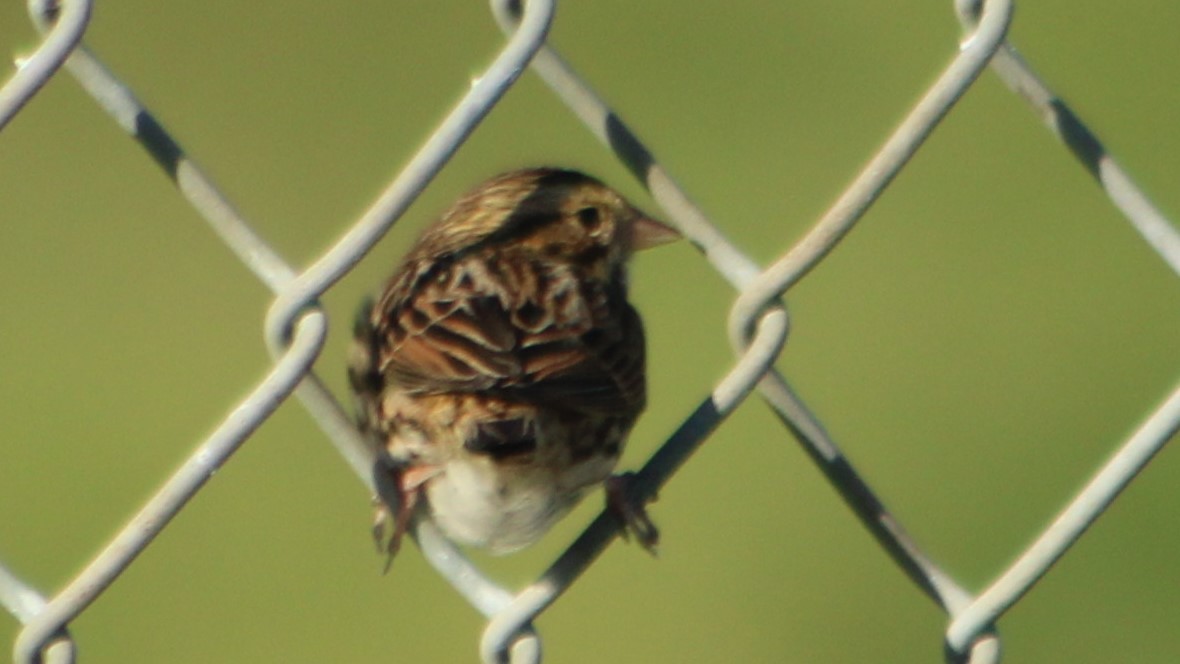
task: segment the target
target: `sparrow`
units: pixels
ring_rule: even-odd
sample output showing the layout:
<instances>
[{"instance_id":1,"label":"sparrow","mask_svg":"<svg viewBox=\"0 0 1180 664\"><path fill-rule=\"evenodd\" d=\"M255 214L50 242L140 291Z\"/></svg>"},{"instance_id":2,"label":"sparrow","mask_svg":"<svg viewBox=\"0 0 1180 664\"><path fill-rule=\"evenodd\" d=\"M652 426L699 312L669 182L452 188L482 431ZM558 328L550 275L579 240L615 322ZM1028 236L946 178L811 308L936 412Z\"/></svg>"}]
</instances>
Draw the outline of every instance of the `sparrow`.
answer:
<instances>
[{"instance_id":1,"label":"sparrow","mask_svg":"<svg viewBox=\"0 0 1180 664\"><path fill-rule=\"evenodd\" d=\"M596 485L605 485L608 506L642 545L654 552L659 532L626 489L629 475L612 475L628 435L646 404L644 328L638 314L628 301L626 265L634 252L679 239L677 231L649 217L602 182L574 170L535 167L494 176L460 198L423 232L376 298L362 304L349 361L349 380L357 401L359 427L377 447L377 472L388 473L401 499L395 511L378 499L374 536L391 560L414 518L430 518L450 540L504 555L532 544Z\"/></svg>"}]
</instances>

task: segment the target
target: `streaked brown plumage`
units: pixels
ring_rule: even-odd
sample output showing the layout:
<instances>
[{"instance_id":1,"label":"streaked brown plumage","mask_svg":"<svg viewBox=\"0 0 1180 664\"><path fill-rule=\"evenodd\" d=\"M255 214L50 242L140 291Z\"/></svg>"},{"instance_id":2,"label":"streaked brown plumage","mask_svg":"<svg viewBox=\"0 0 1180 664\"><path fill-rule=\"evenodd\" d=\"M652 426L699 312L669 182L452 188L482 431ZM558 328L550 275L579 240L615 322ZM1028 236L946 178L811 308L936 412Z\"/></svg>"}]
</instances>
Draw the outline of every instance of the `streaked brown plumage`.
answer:
<instances>
[{"instance_id":1,"label":"streaked brown plumage","mask_svg":"<svg viewBox=\"0 0 1180 664\"><path fill-rule=\"evenodd\" d=\"M366 306L358 322L349 376L360 403L361 426L381 445L382 459L402 495L403 510L392 516L393 533L387 547L392 554L418 506L452 539L503 554L533 543L593 485L608 479L646 399L643 325L627 300L625 266L633 251L677 239L675 231L649 218L599 181L574 171L542 168L511 172L488 180L461 198L424 232L374 303ZM645 545L654 546L656 533L640 507L625 504L619 491L608 491L608 498Z\"/></svg>"}]
</instances>

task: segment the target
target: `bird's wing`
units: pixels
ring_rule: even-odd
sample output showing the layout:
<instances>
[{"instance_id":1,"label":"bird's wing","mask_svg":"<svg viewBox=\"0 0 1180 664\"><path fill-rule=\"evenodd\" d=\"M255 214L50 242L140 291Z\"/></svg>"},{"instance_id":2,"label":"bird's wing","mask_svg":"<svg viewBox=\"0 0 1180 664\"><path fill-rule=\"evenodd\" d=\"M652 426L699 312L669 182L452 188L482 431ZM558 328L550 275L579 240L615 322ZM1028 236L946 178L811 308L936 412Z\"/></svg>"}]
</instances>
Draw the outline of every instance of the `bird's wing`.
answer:
<instances>
[{"instance_id":1,"label":"bird's wing","mask_svg":"<svg viewBox=\"0 0 1180 664\"><path fill-rule=\"evenodd\" d=\"M623 284L594 285L578 278L573 269L519 256L493 257L482 253L456 259L405 264L369 315L374 335L374 368L378 375L406 390L423 393L482 392L555 404L575 410L637 414L644 403L644 347L642 326L637 314L626 302Z\"/></svg>"}]
</instances>

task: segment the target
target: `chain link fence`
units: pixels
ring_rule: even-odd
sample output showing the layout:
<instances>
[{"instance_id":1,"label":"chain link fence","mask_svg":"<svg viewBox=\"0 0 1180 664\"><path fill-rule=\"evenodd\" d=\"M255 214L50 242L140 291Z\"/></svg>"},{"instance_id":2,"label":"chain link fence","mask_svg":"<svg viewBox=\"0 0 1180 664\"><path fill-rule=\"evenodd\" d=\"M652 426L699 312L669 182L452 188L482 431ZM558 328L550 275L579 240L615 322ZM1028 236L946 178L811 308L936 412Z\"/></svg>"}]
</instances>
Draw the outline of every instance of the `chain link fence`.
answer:
<instances>
[{"instance_id":1,"label":"chain link fence","mask_svg":"<svg viewBox=\"0 0 1180 664\"><path fill-rule=\"evenodd\" d=\"M1093 524L1180 427L1180 385L1163 396L1130 436L1115 445L1115 452L1035 539L977 592L937 563L906 531L775 365L787 342L792 320L781 298L826 259L907 164L942 119L988 66L1062 142L1146 242L1174 272L1180 274L1180 237L1094 135L1006 41L1013 10L1011 0L954 3L965 33L957 53L859 174L797 243L765 267L742 252L671 177L671 169L546 41L556 13L555 0L492 0L492 10L506 36L503 47L399 174L344 235L303 270L288 264L190 157L182 144L81 41L91 12L90 0L31 0L29 9L45 39L0 89L0 127L8 123L60 68L73 77L121 129L137 140L219 238L274 296L263 327L273 361L268 372L119 532L64 586L51 593L32 585L0 561L0 603L23 625L14 644L15 662L74 662L75 643L69 625L123 574L230 457L290 396L301 402L366 488L392 499L389 487L373 486L372 453L355 432L349 416L313 370L326 340L328 319L319 299L357 265L413 203L523 72L531 69L588 129L643 184L666 218L683 232L708 264L738 292L729 311L728 334L736 357L725 375L638 471L636 489L651 499L737 407L752 396L765 401L910 583L948 615L944 646L948 662L999 662L998 622ZM484 662L535 662L541 660L540 635L534 624L595 563L618 534L615 519L603 511L535 581L518 590L502 587L425 521L412 533L426 560L487 620L478 648Z\"/></svg>"}]
</instances>

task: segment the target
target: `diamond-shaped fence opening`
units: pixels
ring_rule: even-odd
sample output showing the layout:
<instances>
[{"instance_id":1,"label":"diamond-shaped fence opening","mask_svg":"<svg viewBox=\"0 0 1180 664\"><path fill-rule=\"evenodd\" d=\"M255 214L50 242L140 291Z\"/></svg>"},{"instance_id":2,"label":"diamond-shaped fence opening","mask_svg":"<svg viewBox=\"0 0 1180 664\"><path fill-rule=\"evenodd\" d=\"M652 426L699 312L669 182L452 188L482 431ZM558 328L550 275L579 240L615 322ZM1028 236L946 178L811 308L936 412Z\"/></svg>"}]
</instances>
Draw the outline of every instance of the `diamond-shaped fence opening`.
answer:
<instances>
[{"instance_id":1,"label":"diamond-shaped fence opening","mask_svg":"<svg viewBox=\"0 0 1180 664\"><path fill-rule=\"evenodd\" d=\"M1162 387L1145 402L1140 395L1154 392L1141 386L1095 384L1090 402L1047 400L1039 409L1064 413L1059 421L1070 420L1070 413L1083 413L1089 423L1093 404L1108 399L1132 399L1144 416L1136 423L1101 421L1088 427L1111 433L1089 444L1106 451L1084 459L1059 462L1061 477L1035 478L1036 450L1030 450L1029 466L998 469L980 464L979 473L999 477L989 484L1000 500L1019 502L1024 491L1052 491L1053 499L1030 499L1026 523L1039 525L1027 545L1005 544L1009 557L985 572L965 573L945 566L902 527L903 519L888 510L889 489L878 491L865 479L875 475L873 462L853 464L856 454L844 455L831 432L860 431L857 425L820 417L825 409L805 405L806 389L796 389L787 379L796 335L806 335L807 315L787 308L782 297L841 259L842 241L905 168L922 169L921 150L933 132L988 69L1032 109L1028 124L1042 123L1059 138L1066 150L1055 156L1054 168L1063 173L1088 175L1122 216L1156 261L1174 278L1180 271L1180 235L1125 172L1080 117L1039 78L1007 42L1013 9L1011 1L957 2L955 8L964 27L961 42L942 45L950 58L879 147L861 146L861 153L871 156L813 224L801 232L788 231L787 218L801 214L790 203L787 189L771 197L775 218L759 218L759 232L790 248L764 263L754 259L728 238L744 228L740 222L727 223L713 219L673 178L677 159L665 156L645 139L644 122L629 123L622 112L607 105L593 88L594 76L580 73L556 52L551 35L563 18L554 1L532 0L524 5L508 0L492 1L492 14L505 35L491 62L474 72L468 89L371 205L324 251L300 268L280 255L282 225L250 223L191 156L181 136L146 108L123 80L81 43L92 9L85 0L33 0L29 9L44 38L32 53L19 58L16 70L0 91L0 126L44 109L29 100L60 71L73 78L121 130L133 136L172 181L180 195L273 297L262 324L270 359L266 373L239 401L233 403L196 449L173 470L121 528L89 557L81 550L68 552L81 569L53 590L30 582L20 568L0 558L0 603L22 624L13 644L16 662L73 662L77 640L83 649L86 639L73 633L72 627L104 593L117 593L121 580L134 572L140 555L150 548L223 465L232 471L236 452L292 397L303 406L365 488L394 500L388 486L374 486L373 456L330 389L337 377L321 379L316 363L325 351L330 316L321 302L329 300L341 281L362 262L372 249L473 135L478 138L482 121L530 68L548 88L543 113L563 107L584 126L573 142L593 136L651 196L661 216L680 229L699 254L697 259L736 291L728 305L725 326L734 355L715 380L694 386L698 399L663 434L641 426L641 433L663 439L645 448L636 440L631 446L652 451L644 460L636 457L638 493L652 499L713 433L741 427L746 437L750 429L729 417L743 404L769 408L783 428L767 424L755 440L726 440L726 445L761 448L769 472L781 470L781 482L787 483L788 469L775 469L783 441L794 439L846 505L841 524L791 534L790 541L842 537L843 527L857 519L872 535L877 548L897 566L882 566L874 575L899 567L910 587L947 614L945 629L929 626L931 641L941 631L947 661L993 662L1000 660L1000 628L1006 612L1030 596L1029 591L1083 536L1180 426L1180 387ZM604 510L588 524L533 581L516 587L497 582L482 557L470 558L444 539L428 521L417 524L413 534L423 557L487 621L477 647L483 661L539 662L545 616L599 559L618 534L616 520ZM1001 421L1023 405L1005 399L1005 385L1046 380L1038 375L995 376L986 357L972 355L970 349L989 328L972 327L972 316L1006 318L1005 296L992 296L992 301L962 302L946 299L942 317L907 321L916 333L904 338L927 339L925 329L967 331L953 355L929 349L929 366L913 368L914 382L925 381L926 393L915 393L914 401L930 405L914 407L932 435L954 431L955 423L941 423L938 378L945 362L979 369L979 379L962 388L965 399L978 399L979 410L996 409L992 416ZM1054 291L1078 277L1057 273L1054 279L1027 283L1026 292L1046 291L1044 302L1052 303L1042 317L1022 313L1023 328L1007 318L997 323L1000 333L1023 334L1041 348L1023 352L1061 353L1052 335L1056 303L1062 300L1083 301L1074 291ZM933 496L954 495L941 481L937 463L954 463L954 454L919 456L902 446L892 452L905 469L897 475L915 483L901 492L913 506L925 490ZM427 625L391 618L382 632L369 636L383 643L390 660L418 660L423 656L399 650L401 630L430 629L440 642L465 638L464 628L425 617ZM782 505L765 504L759 514L731 514L719 519L718 532L733 533L736 529L752 540L783 535ZM59 395L58 417L70 418L71 405L107 390L102 376L49 372L44 379ZM1053 233L1006 238L1015 247L1027 242L1027 254L1062 252L1068 263L1073 234L1082 232L1063 221L1056 221ZM633 621L642 621L645 614L676 614L685 600L678 597L624 595L613 600L615 605L638 610ZM72 478L62 471L34 478L47 497L53 494L54 484L118 479L121 459L114 459L83 478ZM90 312L63 292L43 296L41 306L81 307L78 320L65 339L86 347ZM945 176L966 181L990 177L1004 165L962 154L956 172ZM68 454L71 445L85 445L86 439L34 441L19 438L25 433L6 436L6 447L45 448L45 455ZM880 356L891 354L895 331L872 330L846 336ZM1003 246L1003 240L985 240L991 228L974 229L966 241L981 241L979 263L954 268L1003 270L1001 258L989 263L988 249ZM200 331L222 323L197 315L186 323L195 339L170 337L171 352L198 352ZM741 105L750 102L741 91L751 89L734 83L730 90L701 88L700 95L732 97L734 131L744 130ZM155 582L159 610L196 611L193 607L169 607L170 583L182 584L186 571L178 569ZM948 539L961 541L966 548L986 541L994 525L975 522L962 524L962 532ZM718 629L742 629L735 607L715 606L716 624L700 629L702 635ZM920 285L884 311L891 317L905 317L923 297ZM743 171L756 172L760 164L729 163L721 152L712 158L718 173L730 178ZM725 67L722 46L702 43L697 67ZM870 282L862 290L826 291L828 297L849 297L871 308L878 293ZM862 392L875 370L868 365L854 374L828 382ZM1132 362L1168 369L1169 357L1144 357L1140 348L1120 348ZM618 62L610 44L632 33L620 26L617 34L605 33L599 52L605 62ZM743 491L744 476L723 478L730 470L720 465L709 472L728 491ZM159 360L115 357L108 362L141 362L140 370L167 373L170 367ZM257 625L210 628L210 639L227 640L236 629L269 629L266 619ZM424 600L415 594L429 590L390 587L401 605L412 606ZM86 255L85 248L69 250L71 226L85 224L85 220L56 220L62 225L63 251ZM284 580L294 602L315 601L300 592L301 579L293 573ZM845 624L811 638L856 638L857 628ZM261 41L265 31L258 27L262 52L252 66L271 67L278 58ZM62 195L67 195L86 175L82 167L63 176ZM696 626L688 624L675 636L650 632L653 642L689 638ZM0 159L15 164L5 177L11 179L23 156L7 152L0 138ZM723 513L730 494L703 497L717 507L710 518ZM883 644L884 662L921 656L894 653L892 644ZM281 507L285 501L278 498L273 518L280 521L300 518ZM700 543L673 536L670 550L698 547ZM879 449L852 443L848 447L863 451L868 459L881 459ZM35 306L23 311L13 305L8 314L35 321ZM692 290L687 284L665 283L646 291L657 295L661 289ZM1171 339L1171 330L1143 330L1141 337ZM612 635L575 634L572 638L593 644ZM248 597L250 579L233 579L232 586ZM203 535L208 538L234 537L213 525ZM761 86L795 88L800 83L766 80ZM1048 191L1063 174L1047 173L1042 186ZM913 528L921 515L911 507L903 520ZM725 579L732 573L721 560L712 574ZM1019 138L996 133L983 139L994 142L1015 141ZM765 568L792 565L790 558L765 561ZM781 621L789 623L796 608L779 607ZM1020 431L1027 445L1035 445L1038 431ZM1134 536L1120 532L1121 546L1136 547ZM1042 503L1060 505L1057 514L1038 512ZM628 62L630 68L667 66L657 62ZM964 505L989 500L990 495L963 497ZM84 281L93 277L82 263L75 278ZM283 28L289 16L262 16ZM668 496L652 510L658 521L664 504L677 498ZM69 505L67 514L86 513L87 505ZM383 48L397 57L398 43L392 38ZM802 644L785 645L785 651L809 652ZM201 653L201 644L185 644L177 648ZM723 451L711 450L710 464L724 458ZM1093 470L1079 490L1068 489L1086 476L1087 468ZM930 246L949 241L947 235L931 237ZM825 57L822 48L812 45L810 57ZM1105 265L1078 265L1087 272L1105 269ZM736 68L721 78L753 74ZM222 561L226 578L233 578L232 564ZM855 545L870 550L870 541L860 536ZM202 389L179 380L177 390ZM362 505L358 505L356 527L363 528ZM406 63L430 54L406 53ZM640 270L640 276L657 282L660 276ZM902 593L903 583L892 583L888 592ZM838 580L829 580L832 594L840 594ZM1043 214L1049 213L1040 201L1028 201ZM721 205L708 205L718 214L730 218ZM660 92L652 90L654 108L660 108ZM135 418L137 413L111 413L114 418ZM66 527L45 517L47 529ZM692 360L691 350L676 359L684 364ZM659 653L650 643L642 645L643 653ZM1177 512L1173 505L1163 507L1170 520ZM780 110L784 122L790 122L791 108ZM7 227L20 226L22 219L9 217ZM356 64L356 71L370 72L368 62ZM8 353L20 354L19 344L8 344ZM844 615L856 614L860 609L854 606L842 609ZM673 339L675 335L656 332L652 338ZM298 481L286 479L282 485L298 489ZM944 448L968 443L947 439ZM719 34L729 28L714 17ZM661 134L662 146L678 139ZM696 323L722 328L720 320ZM996 223L995 235L1012 227ZM235 596L221 599L227 604L243 600ZM330 644L332 630L326 628L323 640ZM69 136L69 141L85 142L86 136ZM766 640L781 638L761 634L749 636ZM859 615L861 623L875 620L871 615ZM941 36L925 35L925 39L940 43ZM103 355L104 348L91 348L88 353ZM603 623L597 618L589 629L600 629ZM873 104L871 96L862 95L862 104ZM30 511L42 496L30 497ZM680 113L671 103L663 112ZM161 260L153 247L142 249ZM1118 432L1134 427L1131 433L1120 438ZM470 29L456 20L456 31ZM760 587L750 587L751 596L764 590ZM1167 309L1170 300L1153 305ZM912 488L925 481L929 488ZM61 89L45 93L61 96Z\"/></svg>"}]
</instances>

